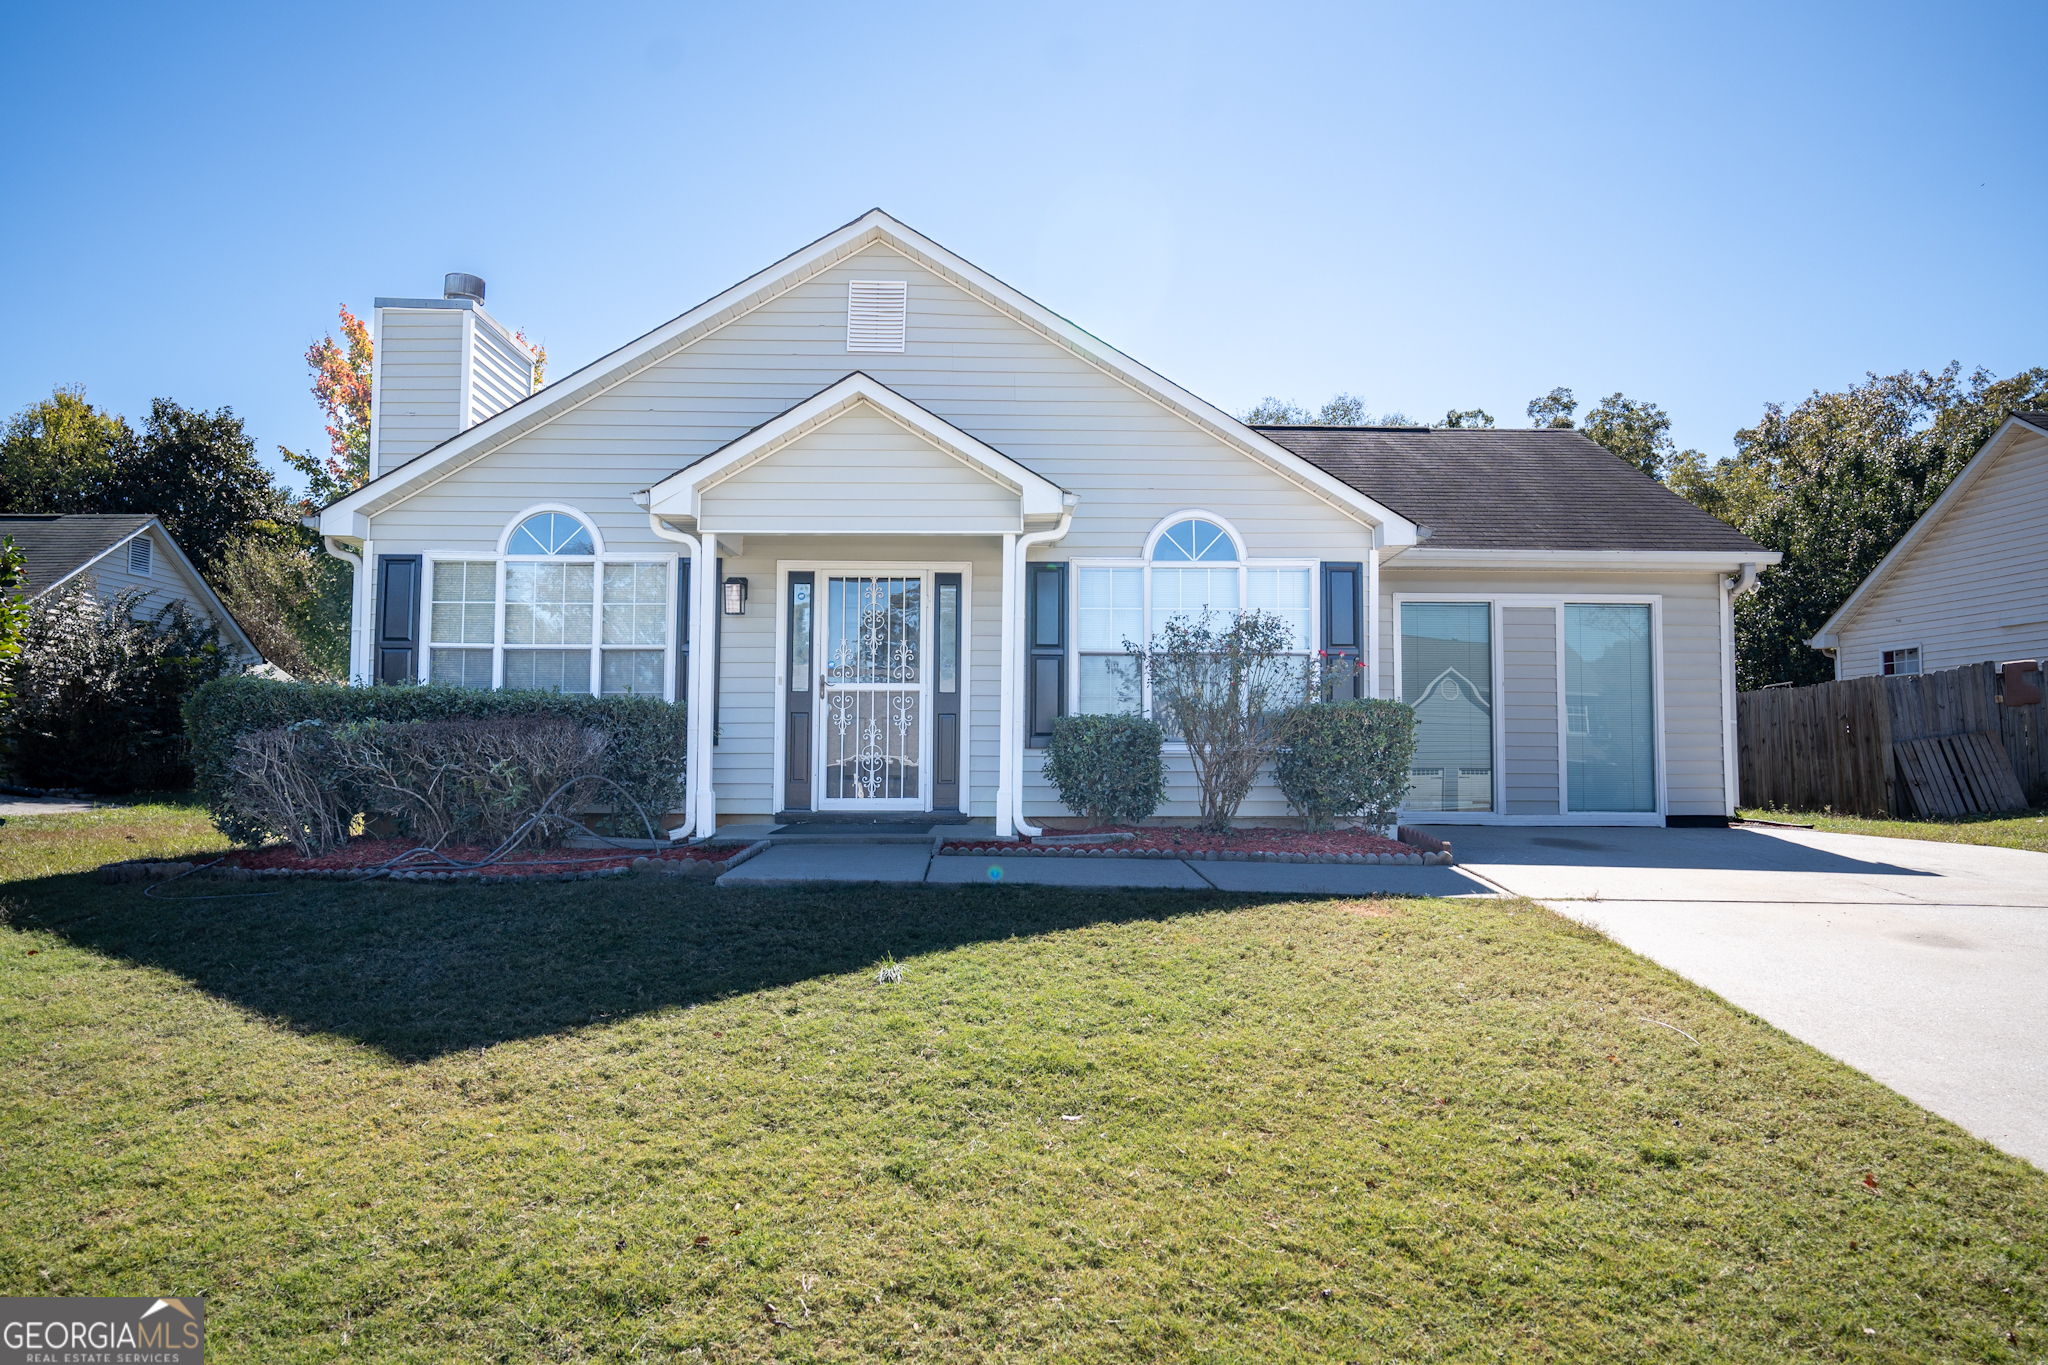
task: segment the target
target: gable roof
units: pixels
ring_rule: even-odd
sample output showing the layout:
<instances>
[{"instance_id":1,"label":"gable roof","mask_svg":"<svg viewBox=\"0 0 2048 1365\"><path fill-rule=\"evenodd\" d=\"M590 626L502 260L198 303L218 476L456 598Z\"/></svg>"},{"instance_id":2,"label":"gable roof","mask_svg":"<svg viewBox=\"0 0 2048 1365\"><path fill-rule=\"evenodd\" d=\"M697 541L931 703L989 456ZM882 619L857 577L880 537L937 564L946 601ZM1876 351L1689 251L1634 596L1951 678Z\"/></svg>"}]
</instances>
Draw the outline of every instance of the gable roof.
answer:
<instances>
[{"instance_id":1,"label":"gable roof","mask_svg":"<svg viewBox=\"0 0 2048 1365\"><path fill-rule=\"evenodd\" d=\"M650 332L375 479L326 507L319 518L324 535L363 537L369 517L597 396L871 245L884 244L1111 377L1141 393L1228 446L1282 475L1307 493L1382 530L1384 543L1401 546L1413 542L1413 523L1356 486L1335 477L1168 380L876 208Z\"/></svg>"},{"instance_id":2,"label":"gable roof","mask_svg":"<svg viewBox=\"0 0 2048 1365\"><path fill-rule=\"evenodd\" d=\"M1956 476L1954 480L1806 643L1815 648L1837 648L1839 632L1934 530L1949 511L2011 445L2023 440L2048 435L2048 410L2018 410L2009 416Z\"/></svg>"},{"instance_id":3,"label":"gable roof","mask_svg":"<svg viewBox=\"0 0 2048 1365\"><path fill-rule=\"evenodd\" d=\"M256 659L263 656L156 516L148 514L0 514L0 536L10 537L25 556L28 578L27 600L36 600L103 560L146 530L154 530L169 552L168 558L222 628Z\"/></svg>"},{"instance_id":4,"label":"gable roof","mask_svg":"<svg viewBox=\"0 0 2048 1365\"><path fill-rule=\"evenodd\" d=\"M655 484L648 492L648 509L659 515L698 517L705 490L860 407L873 410L962 464L1019 495L1019 524L1025 516L1058 516L1067 504L1065 492L1024 465L956 427L861 371L855 372Z\"/></svg>"},{"instance_id":5,"label":"gable roof","mask_svg":"<svg viewBox=\"0 0 2048 1365\"><path fill-rule=\"evenodd\" d=\"M156 520L153 516L136 514L0 514L0 536L11 537L28 561L28 598L32 600L57 587L107 553L133 538Z\"/></svg>"},{"instance_id":6,"label":"gable roof","mask_svg":"<svg viewBox=\"0 0 2048 1365\"><path fill-rule=\"evenodd\" d=\"M1367 427L1261 426L1256 430L1356 488L1367 489L1413 522L1431 528L1426 549L1711 553L1774 564L1780 556L1692 504L1574 430L1452 429Z\"/></svg>"}]
</instances>

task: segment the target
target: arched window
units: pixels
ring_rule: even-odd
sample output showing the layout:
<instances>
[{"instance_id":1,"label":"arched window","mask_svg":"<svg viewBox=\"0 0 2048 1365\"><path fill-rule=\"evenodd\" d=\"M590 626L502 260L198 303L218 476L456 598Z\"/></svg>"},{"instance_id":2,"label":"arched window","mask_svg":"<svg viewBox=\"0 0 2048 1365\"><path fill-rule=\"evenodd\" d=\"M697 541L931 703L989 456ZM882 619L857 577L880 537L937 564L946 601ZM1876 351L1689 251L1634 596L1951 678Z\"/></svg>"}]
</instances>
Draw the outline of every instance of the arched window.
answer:
<instances>
[{"instance_id":1,"label":"arched window","mask_svg":"<svg viewBox=\"0 0 2048 1365\"><path fill-rule=\"evenodd\" d=\"M1279 614L1292 625L1296 649L1306 653L1312 641L1312 565L1301 561L1247 560L1236 532L1215 515L1190 511L1169 518L1148 537L1142 559L1101 562L1075 561L1073 568L1076 620L1075 711L1085 714L1135 710L1140 706L1138 671L1124 646L1127 641L1145 648L1171 618L1228 617L1250 608Z\"/></svg>"},{"instance_id":2,"label":"arched window","mask_svg":"<svg viewBox=\"0 0 2048 1365\"><path fill-rule=\"evenodd\" d=\"M667 555L606 554L595 530L573 512L542 508L515 520L497 557L431 558L429 623L430 679L437 684L665 696L670 676L670 623L675 613Z\"/></svg>"},{"instance_id":3,"label":"arched window","mask_svg":"<svg viewBox=\"0 0 2048 1365\"><path fill-rule=\"evenodd\" d=\"M589 557L596 553L589 529L573 516L547 510L526 518L513 532L507 543L506 553L514 556Z\"/></svg>"}]
</instances>

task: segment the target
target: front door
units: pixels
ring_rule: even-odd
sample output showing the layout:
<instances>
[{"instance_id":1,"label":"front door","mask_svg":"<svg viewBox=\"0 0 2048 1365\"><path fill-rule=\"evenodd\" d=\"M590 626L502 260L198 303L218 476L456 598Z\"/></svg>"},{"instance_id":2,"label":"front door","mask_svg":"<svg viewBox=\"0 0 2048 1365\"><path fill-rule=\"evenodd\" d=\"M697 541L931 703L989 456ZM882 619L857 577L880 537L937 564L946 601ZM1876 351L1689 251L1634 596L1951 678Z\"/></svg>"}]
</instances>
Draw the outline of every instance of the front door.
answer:
<instances>
[{"instance_id":1,"label":"front door","mask_svg":"<svg viewBox=\"0 0 2048 1365\"><path fill-rule=\"evenodd\" d=\"M819 808L929 810L931 806L929 668L931 624L926 609L927 575L892 573L870 576L823 575L823 635L817 651L820 658L816 740Z\"/></svg>"}]
</instances>

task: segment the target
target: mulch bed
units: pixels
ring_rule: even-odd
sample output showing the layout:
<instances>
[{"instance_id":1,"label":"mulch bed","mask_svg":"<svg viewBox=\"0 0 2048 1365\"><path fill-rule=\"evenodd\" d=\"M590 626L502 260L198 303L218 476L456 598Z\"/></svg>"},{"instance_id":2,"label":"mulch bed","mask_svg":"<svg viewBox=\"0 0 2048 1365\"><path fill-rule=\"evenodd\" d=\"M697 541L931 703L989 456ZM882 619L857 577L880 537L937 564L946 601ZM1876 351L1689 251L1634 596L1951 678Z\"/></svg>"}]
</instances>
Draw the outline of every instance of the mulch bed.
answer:
<instances>
[{"instance_id":1,"label":"mulch bed","mask_svg":"<svg viewBox=\"0 0 2048 1365\"><path fill-rule=\"evenodd\" d=\"M1087 857L1186 858L1233 861L1380 862L1423 860L1425 849L1359 829L1316 831L1262 827L1237 828L1224 835L1189 828L1124 826L1096 826L1085 830L1047 829L1047 836L1128 833L1133 837L1096 843L1034 843L1028 840L957 840L947 842L938 852L953 855L1022 857ZM1439 861L1439 855L1432 849L1426 855L1430 864Z\"/></svg>"}]
</instances>

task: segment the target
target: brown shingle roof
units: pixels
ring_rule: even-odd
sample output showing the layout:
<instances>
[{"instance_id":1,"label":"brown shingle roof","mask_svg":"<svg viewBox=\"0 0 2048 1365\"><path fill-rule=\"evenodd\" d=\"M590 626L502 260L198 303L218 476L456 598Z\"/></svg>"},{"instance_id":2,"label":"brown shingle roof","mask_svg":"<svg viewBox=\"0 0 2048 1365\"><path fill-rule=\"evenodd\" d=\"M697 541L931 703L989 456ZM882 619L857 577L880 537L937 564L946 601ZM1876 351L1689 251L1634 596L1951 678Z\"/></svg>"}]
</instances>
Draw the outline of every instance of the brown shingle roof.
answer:
<instances>
[{"instance_id":1,"label":"brown shingle roof","mask_svg":"<svg viewBox=\"0 0 2048 1365\"><path fill-rule=\"evenodd\" d=\"M1279 426L1260 426L1256 430L1359 491L1432 530L1430 548L1763 552L1762 546L1625 463L1577 431Z\"/></svg>"}]
</instances>

